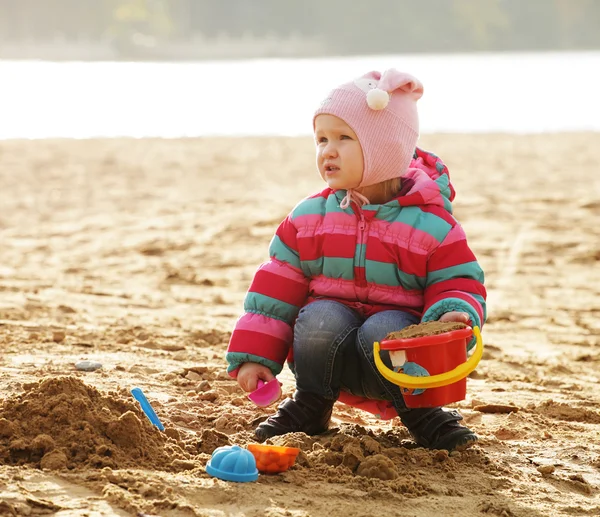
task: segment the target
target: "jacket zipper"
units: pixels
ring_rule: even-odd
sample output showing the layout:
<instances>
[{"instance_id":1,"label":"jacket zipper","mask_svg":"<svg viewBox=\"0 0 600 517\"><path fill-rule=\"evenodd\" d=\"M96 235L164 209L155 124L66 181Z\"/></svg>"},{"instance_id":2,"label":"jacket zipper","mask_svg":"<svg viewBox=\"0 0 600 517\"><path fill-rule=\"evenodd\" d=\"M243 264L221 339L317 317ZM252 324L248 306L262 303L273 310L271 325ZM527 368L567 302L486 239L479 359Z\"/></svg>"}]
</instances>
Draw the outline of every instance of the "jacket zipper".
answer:
<instances>
[{"instance_id":1,"label":"jacket zipper","mask_svg":"<svg viewBox=\"0 0 600 517\"><path fill-rule=\"evenodd\" d=\"M366 285L366 271L365 273L366 258L365 237L367 224L362 211L359 207L358 212L360 219L358 223L358 242L360 250L357 263L361 275L360 279L356 278L357 275L355 273L355 290L359 301L364 302L366 301L365 297L361 295L361 291L365 289Z\"/></svg>"}]
</instances>

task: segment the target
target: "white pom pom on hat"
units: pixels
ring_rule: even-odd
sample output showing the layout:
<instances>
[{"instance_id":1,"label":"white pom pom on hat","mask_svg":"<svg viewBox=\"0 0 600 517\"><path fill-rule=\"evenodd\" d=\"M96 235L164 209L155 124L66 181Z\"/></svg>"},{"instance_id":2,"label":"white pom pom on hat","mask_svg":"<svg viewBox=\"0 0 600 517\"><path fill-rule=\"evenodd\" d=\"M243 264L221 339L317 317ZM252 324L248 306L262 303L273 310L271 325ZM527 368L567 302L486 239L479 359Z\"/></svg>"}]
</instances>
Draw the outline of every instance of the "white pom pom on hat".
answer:
<instances>
[{"instance_id":1,"label":"white pom pom on hat","mask_svg":"<svg viewBox=\"0 0 600 517\"><path fill-rule=\"evenodd\" d=\"M389 93L383 90L378 88L374 88L368 92L366 97L367 103L371 109L376 110L381 110L387 107L390 99Z\"/></svg>"}]
</instances>

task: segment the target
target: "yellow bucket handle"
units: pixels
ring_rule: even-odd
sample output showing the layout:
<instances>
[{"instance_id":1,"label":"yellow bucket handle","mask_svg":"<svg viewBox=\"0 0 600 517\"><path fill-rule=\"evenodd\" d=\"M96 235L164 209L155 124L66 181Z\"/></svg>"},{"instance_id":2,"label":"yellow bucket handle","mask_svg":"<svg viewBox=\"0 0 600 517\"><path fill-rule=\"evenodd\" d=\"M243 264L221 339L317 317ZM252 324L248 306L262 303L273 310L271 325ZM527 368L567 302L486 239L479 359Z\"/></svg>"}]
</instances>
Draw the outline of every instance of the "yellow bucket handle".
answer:
<instances>
[{"instance_id":1,"label":"yellow bucket handle","mask_svg":"<svg viewBox=\"0 0 600 517\"><path fill-rule=\"evenodd\" d=\"M476 347L472 355L466 362L461 364L451 371L442 373L437 375L422 377L416 377L401 373L395 372L386 367L380 356L380 346L379 342L374 342L374 356L375 364L380 373L389 381L404 388L413 389L423 389L440 387L452 384L464 378L476 368L482 357L483 353L483 344L479 328L475 326L472 331L476 337Z\"/></svg>"}]
</instances>

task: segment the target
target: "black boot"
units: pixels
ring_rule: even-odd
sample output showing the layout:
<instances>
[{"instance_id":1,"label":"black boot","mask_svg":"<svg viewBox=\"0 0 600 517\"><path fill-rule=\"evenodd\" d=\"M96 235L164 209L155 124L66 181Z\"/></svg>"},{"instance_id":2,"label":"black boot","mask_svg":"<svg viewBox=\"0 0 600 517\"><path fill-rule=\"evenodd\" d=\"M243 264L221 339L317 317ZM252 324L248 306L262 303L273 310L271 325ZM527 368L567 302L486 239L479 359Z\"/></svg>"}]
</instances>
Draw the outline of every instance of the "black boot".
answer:
<instances>
[{"instance_id":1,"label":"black boot","mask_svg":"<svg viewBox=\"0 0 600 517\"><path fill-rule=\"evenodd\" d=\"M303 432L308 435L320 434L328 430L331 418L334 401L313 393L301 391L296 391L292 398L288 398L280 404L276 413L260 424L255 431L256 438L261 442L275 436L293 432Z\"/></svg>"},{"instance_id":2,"label":"black boot","mask_svg":"<svg viewBox=\"0 0 600 517\"><path fill-rule=\"evenodd\" d=\"M418 445L429 449L462 450L467 448L479 439L472 431L458 422L464 418L455 410L444 411L441 407L435 408L425 408L413 409L399 413L402 421L409 431Z\"/></svg>"}]
</instances>

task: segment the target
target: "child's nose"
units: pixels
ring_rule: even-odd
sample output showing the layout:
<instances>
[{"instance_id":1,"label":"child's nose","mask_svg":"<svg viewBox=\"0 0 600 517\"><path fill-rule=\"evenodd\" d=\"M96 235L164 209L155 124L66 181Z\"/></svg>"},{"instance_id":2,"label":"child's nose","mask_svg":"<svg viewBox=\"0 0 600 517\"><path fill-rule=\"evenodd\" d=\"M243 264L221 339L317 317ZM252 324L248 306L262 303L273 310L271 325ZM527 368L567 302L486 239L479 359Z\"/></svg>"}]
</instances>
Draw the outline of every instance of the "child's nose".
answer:
<instances>
[{"instance_id":1,"label":"child's nose","mask_svg":"<svg viewBox=\"0 0 600 517\"><path fill-rule=\"evenodd\" d=\"M336 146L332 143L328 143L325 147L323 151L323 155L328 158L337 156L337 150Z\"/></svg>"}]
</instances>

